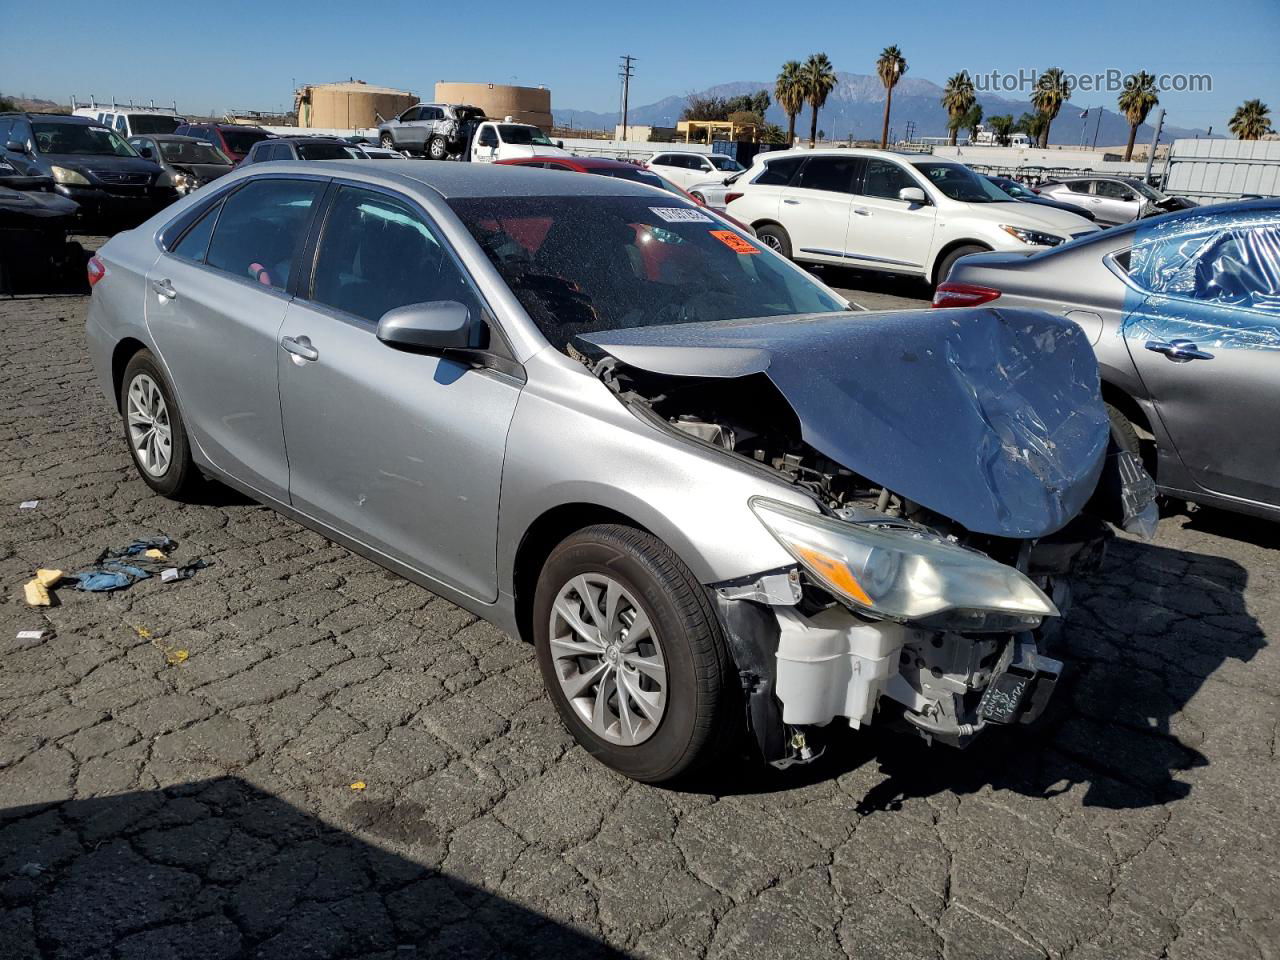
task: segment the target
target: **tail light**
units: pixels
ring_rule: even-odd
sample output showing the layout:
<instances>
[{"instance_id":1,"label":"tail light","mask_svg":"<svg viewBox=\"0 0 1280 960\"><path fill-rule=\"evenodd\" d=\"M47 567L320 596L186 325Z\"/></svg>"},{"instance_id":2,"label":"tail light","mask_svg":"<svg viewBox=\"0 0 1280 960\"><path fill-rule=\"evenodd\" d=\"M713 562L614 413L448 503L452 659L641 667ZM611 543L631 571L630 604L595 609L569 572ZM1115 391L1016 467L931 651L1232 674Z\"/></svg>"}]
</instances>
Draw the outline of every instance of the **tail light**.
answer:
<instances>
[{"instance_id":1,"label":"tail light","mask_svg":"<svg viewBox=\"0 0 1280 960\"><path fill-rule=\"evenodd\" d=\"M90 257L86 267L88 283L92 287L105 276L106 270L104 264L97 255Z\"/></svg>"},{"instance_id":2,"label":"tail light","mask_svg":"<svg viewBox=\"0 0 1280 960\"><path fill-rule=\"evenodd\" d=\"M936 287L932 303L932 307L970 307L993 301L1001 296L1001 291L990 287L956 282L943 282Z\"/></svg>"},{"instance_id":3,"label":"tail light","mask_svg":"<svg viewBox=\"0 0 1280 960\"><path fill-rule=\"evenodd\" d=\"M733 201L743 196L743 192L729 192L725 194L724 202L726 206Z\"/></svg>"}]
</instances>

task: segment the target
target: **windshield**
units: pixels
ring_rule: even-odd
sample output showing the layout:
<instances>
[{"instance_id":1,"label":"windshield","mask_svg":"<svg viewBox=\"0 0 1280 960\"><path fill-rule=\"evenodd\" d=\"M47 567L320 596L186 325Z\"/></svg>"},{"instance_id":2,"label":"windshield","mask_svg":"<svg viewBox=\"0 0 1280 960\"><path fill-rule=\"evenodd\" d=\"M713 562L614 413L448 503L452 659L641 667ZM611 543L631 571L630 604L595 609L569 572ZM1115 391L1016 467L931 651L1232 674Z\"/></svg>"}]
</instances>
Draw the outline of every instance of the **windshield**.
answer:
<instances>
[{"instance_id":1,"label":"windshield","mask_svg":"<svg viewBox=\"0 0 1280 960\"><path fill-rule=\"evenodd\" d=\"M959 164L923 161L912 164L928 178L932 185L950 199L970 203L1009 202L1010 196L985 178L980 176L970 169Z\"/></svg>"},{"instance_id":2,"label":"windshield","mask_svg":"<svg viewBox=\"0 0 1280 960\"><path fill-rule=\"evenodd\" d=\"M1037 195L1027 187L1015 181L1003 178L988 178L992 183L1004 192L1015 198L1033 198Z\"/></svg>"},{"instance_id":3,"label":"windshield","mask_svg":"<svg viewBox=\"0 0 1280 960\"><path fill-rule=\"evenodd\" d=\"M173 116L149 114L129 114L129 124L131 131L135 134L171 134L186 121Z\"/></svg>"},{"instance_id":4,"label":"windshield","mask_svg":"<svg viewBox=\"0 0 1280 960\"><path fill-rule=\"evenodd\" d=\"M248 152L254 144L269 138L269 134L259 129L250 128L244 129L232 129L222 128L221 133L224 141L229 149L237 153L244 154Z\"/></svg>"},{"instance_id":5,"label":"windshield","mask_svg":"<svg viewBox=\"0 0 1280 960\"><path fill-rule=\"evenodd\" d=\"M32 129L39 151L48 154L88 155L134 157L139 155L120 137L108 128L75 123L32 122Z\"/></svg>"},{"instance_id":6,"label":"windshield","mask_svg":"<svg viewBox=\"0 0 1280 960\"><path fill-rule=\"evenodd\" d=\"M1164 194L1141 181L1137 180L1124 181L1148 200L1158 201L1167 198Z\"/></svg>"},{"instance_id":7,"label":"windshield","mask_svg":"<svg viewBox=\"0 0 1280 960\"><path fill-rule=\"evenodd\" d=\"M633 327L841 311L847 306L799 271L764 250L756 243L689 203L655 197L575 196L461 198L448 201L550 343L560 350L576 335Z\"/></svg>"},{"instance_id":8,"label":"windshield","mask_svg":"<svg viewBox=\"0 0 1280 960\"><path fill-rule=\"evenodd\" d=\"M713 154L708 157L713 166L722 171L733 172L743 171L745 168L734 159L720 155Z\"/></svg>"},{"instance_id":9,"label":"windshield","mask_svg":"<svg viewBox=\"0 0 1280 960\"><path fill-rule=\"evenodd\" d=\"M165 160L174 163L207 164L230 165L231 161L220 151L208 143L200 142L170 141L160 141L159 145Z\"/></svg>"},{"instance_id":10,"label":"windshield","mask_svg":"<svg viewBox=\"0 0 1280 960\"><path fill-rule=\"evenodd\" d=\"M301 159L308 160L332 160L365 159L363 152L358 148L342 142L299 143L298 150Z\"/></svg>"},{"instance_id":11,"label":"windshield","mask_svg":"<svg viewBox=\"0 0 1280 960\"><path fill-rule=\"evenodd\" d=\"M538 127L513 124L498 124L500 137L505 143L519 145L541 145L550 146L554 145Z\"/></svg>"}]
</instances>

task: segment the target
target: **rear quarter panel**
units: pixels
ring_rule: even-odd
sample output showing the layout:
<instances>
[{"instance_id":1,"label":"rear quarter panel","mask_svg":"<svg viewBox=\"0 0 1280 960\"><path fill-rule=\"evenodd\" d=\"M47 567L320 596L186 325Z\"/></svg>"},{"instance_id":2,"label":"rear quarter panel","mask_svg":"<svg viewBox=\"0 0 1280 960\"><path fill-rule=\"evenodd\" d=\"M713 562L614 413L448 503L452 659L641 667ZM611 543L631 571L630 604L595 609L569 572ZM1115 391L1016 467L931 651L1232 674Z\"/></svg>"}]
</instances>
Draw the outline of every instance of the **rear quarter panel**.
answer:
<instances>
[{"instance_id":1,"label":"rear quarter panel","mask_svg":"<svg viewBox=\"0 0 1280 960\"><path fill-rule=\"evenodd\" d=\"M145 325L146 276L160 255L154 240L154 227L148 232L148 225L155 223L154 219L141 227L118 234L101 247L96 254L106 267L106 275L93 287L86 322L86 341L99 385L113 404L117 402L112 376L111 359L116 345L128 338L136 339L154 351L154 347Z\"/></svg>"}]
</instances>

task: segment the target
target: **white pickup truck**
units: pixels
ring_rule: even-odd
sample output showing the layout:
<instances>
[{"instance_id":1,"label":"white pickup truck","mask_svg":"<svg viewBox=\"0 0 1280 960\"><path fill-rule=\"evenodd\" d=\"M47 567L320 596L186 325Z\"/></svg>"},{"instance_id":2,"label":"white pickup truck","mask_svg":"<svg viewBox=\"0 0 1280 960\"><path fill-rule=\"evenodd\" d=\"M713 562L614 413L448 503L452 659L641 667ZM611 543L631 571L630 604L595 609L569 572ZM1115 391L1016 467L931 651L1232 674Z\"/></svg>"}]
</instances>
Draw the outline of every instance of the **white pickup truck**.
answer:
<instances>
[{"instance_id":1,"label":"white pickup truck","mask_svg":"<svg viewBox=\"0 0 1280 960\"><path fill-rule=\"evenodd\" d=\"M538 126L515 122L509 118L502 121L488 120L479 124L472 140L470 159L474 162L484 162L538 156L567 156L572 155L561 144L553 143Z\"/></svg>"}]
</instances>

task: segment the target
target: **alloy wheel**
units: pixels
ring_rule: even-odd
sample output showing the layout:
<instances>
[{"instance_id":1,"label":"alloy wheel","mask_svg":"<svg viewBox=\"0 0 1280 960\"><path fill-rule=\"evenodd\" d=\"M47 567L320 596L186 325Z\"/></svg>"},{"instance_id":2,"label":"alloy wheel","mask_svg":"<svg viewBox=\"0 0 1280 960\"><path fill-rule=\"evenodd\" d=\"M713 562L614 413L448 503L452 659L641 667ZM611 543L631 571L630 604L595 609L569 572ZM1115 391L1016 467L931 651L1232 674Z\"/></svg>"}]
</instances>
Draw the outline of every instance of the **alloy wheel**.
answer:
<instances>
[{"instance_id":1,"label":"alloy wheel","mask_svg":"<svg viewBox=\"0 0 1280 960\"><path fill-rule=\"evenodd\" d=\"M775 251L782 252L782 246L780 240L774 235L767 233L758 235L758 239L762 241L766 246Z\"/></svg>"},{"instance_id":2,"label":"alloy wheel","mask_svg":"<svg viewBox=\"0 0 1280 960\"><path fill-rule=\"evenodd\" d=\"M550 652L561 689L571 706L594 734L612 743L628 746L640 745L655 733L666 710L668 677L661 644L646 612L627 589L607 575L587 573L575 577L561 588L553 604L550 625Z\"/></svg>"},{"instance_id":3,"label":"alloy wheel","mask_svg":"<svg viewBox=\"0 0 1280 960\"><path fill-rule=\"evenodd\" d=\"M157 383L148 374L140 373L134 378L129 387L126 413L130 442L139 465L152 477L163 477L168 471L172 455L172 431L167 404Z\"/></svg>"}]
</instances>

